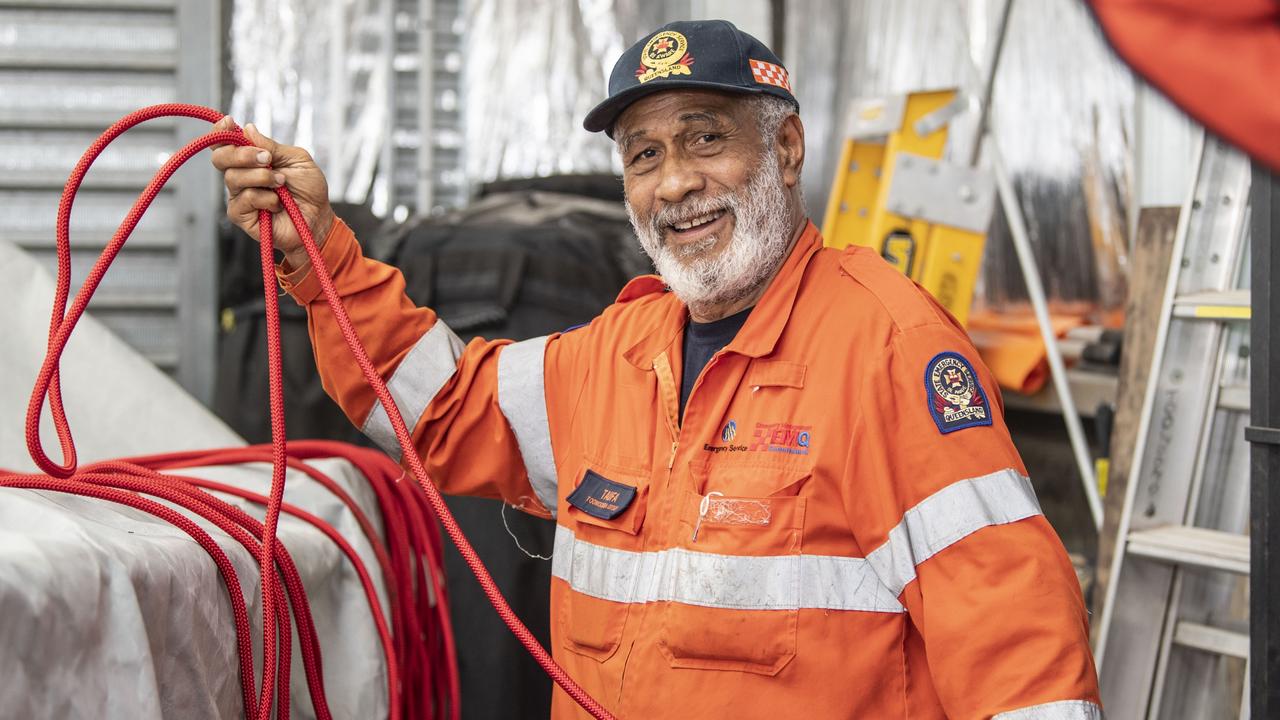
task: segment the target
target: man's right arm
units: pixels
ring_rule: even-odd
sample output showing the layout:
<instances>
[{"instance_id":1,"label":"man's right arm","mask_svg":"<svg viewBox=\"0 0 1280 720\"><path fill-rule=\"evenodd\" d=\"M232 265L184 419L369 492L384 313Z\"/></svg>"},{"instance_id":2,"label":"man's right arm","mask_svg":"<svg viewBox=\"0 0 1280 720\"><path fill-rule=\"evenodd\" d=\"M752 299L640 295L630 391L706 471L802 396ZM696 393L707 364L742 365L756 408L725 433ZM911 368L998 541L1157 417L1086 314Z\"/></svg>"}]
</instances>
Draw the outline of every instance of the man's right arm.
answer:
<instances>
[{"instance_id":1,"label":"man's right arm","mask_svg":"<svg viewBox=\"0 0 1280 720\"><path fill-rule=\"evenodd\" d=\"M466 346L431 309L415 307L404 291L406 282L398 269L364 257L351 229L332 215L322 172L303 149L277 144L247 125L246 131L257 147L222 146L214 151L214 165L223 172L229 192L228 217L256 237L258 210L272 211L275 247L286 255L276 272L283 287L306 309L315 358L324 388L354 424L398 460L402 454L386 410L376 398L355 361L289 219L281 211L273 188L284 184L292 191L318 242L324 263L353 325L379 376L384 380L412 436L413 448L443 492L499 498L532 514L549 516L556 508L556 475L548 418L545 373L548 345L554 348L552 364L558 375L572 374L574 353L552 336L521 342L476 340Z\"/></svg>"},{"instance_id":2,"label":"man's right arm","mask_svg":"<svg viewBox=\"0 0 1280 720\"><path fill-rule=\"evenodd\" d=\"M414 448L441 489L449 493L497 497L525 510L544 515L555 506L555 476L545 404L544 371L545 338L519 343L477 340L465 345L431 309L414 306L405 293L405 282L399 269L364 257L349 227L337 219L322 248L322 256L348 314L377 371L385 381L413 437ZM308 266L290 273L278 268L282 286L308 311L308 326L316 362L326 392L341 406L351 421L393 457L401 459L401 451L388 416L359 369L325 299L315 272Z\"/></svg>"}]
</instances>

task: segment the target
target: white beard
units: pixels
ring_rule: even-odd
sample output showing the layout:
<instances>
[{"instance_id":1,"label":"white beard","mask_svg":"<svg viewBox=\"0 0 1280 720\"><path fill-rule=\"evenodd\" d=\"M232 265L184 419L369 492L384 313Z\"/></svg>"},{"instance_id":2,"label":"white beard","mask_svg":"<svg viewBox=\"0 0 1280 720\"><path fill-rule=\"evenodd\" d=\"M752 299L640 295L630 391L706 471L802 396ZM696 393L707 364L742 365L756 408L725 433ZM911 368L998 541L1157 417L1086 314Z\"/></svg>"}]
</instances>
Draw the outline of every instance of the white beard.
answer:
<instances>
[{"instance_id":1,"label":"white beard","mask_svg":"<svg viewBox=\"0 0 1280 720\"><path fill-rule=\"evenodd\" d=\"M646 221L641 220L628 202L627 209L632 224L642 246L671 290L693 311L731 303L748 297L770 279L785 259L792 237L791 219L787 201L788 190L783 181L777 156L766 151L748 183L738 191L715 197L695 196L661 210ZM720 237L712 235L694 245L673 249L663 241L663 231L670 224L720 210L731 212L734 218L733 236L720 253L709 258L704 254L718 243Z\"/></svg>"}]
</instances>

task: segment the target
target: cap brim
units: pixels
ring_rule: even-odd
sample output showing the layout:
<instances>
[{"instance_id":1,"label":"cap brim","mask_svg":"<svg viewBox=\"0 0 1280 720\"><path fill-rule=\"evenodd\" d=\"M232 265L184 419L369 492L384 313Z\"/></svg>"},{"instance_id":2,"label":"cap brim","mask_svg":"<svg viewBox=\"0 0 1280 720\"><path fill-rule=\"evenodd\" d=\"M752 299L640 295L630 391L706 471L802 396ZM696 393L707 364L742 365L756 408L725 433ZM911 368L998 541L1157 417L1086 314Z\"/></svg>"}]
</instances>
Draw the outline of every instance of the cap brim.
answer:
<instances>
[{"instance_id":1,"label":"cap brim","mask_svg":"<svg viewBox=\"0 0 1280 720\"><path fill-rule=\"evenodd\" d=\"M629 105L646 96L659 92L677 89L703 89L750 95L771 94L763 86L758 88L713 82L690 80L664 80L652 85L641 85L629 88L605 100L590 111L583 120L583 127L590 132L605 132L611 139L613 135L613 126L617 119Z\"/></svg>"}]
</instances>

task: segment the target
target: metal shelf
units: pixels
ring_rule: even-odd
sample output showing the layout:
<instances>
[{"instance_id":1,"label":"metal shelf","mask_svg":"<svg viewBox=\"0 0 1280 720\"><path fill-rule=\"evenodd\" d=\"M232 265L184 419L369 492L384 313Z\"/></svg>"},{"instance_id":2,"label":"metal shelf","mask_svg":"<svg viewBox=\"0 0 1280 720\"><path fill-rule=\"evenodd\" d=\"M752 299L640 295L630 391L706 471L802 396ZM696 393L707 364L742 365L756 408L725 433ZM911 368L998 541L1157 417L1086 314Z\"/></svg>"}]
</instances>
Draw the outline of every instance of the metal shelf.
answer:
<instances>
[{"instance_id":1,"label":"metal shelf","mask_svg":"<svg viewBox=\"0 0 1280 720\"><path fill-rule=\"evenodd\" d=\"M1098 405L1115 403L1118 391L1118 377L1113 374L1072 368L1067 370L1067 377L1073 400L1082 417L1094 417ZM1013 409L1050 413L1061 413L1061 405L1056 390L1051 383L1047 383L1042 390L1032 395L1027 395L1013 391L1003 391L1006 407Z\"/></svg>"}]
</instances>

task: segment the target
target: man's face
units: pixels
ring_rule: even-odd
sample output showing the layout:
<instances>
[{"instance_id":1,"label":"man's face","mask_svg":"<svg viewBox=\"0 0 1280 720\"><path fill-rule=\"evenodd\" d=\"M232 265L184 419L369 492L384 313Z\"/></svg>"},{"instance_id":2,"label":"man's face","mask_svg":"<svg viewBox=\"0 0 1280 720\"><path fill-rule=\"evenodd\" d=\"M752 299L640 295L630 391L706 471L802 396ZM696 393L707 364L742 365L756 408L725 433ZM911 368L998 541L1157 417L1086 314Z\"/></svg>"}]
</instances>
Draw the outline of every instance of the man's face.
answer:
<instances>
[{"instance_id":1,"label":"man's face","mask_svg":"<svg viewBox=\"0 0 1280 720\"><path fill-rule=\"evenodd\" d=\"M786 181L775 146L763 137L752 105L742 96L701 90L671 90L639 99L620 116L614 131L623 165L627 206L640 241L669 285L689 306L718 304L744 298L769 278L785 257L794 225L792 183Z\"/></svg>"},{"instance_id":2,"label":"man's face","mask_svg":"<svg viewBox=\"0 0 1280 720\"><path fill-rule=\"evenodd\" d=\"M626 197L638 221L656 222L657 239L684 263L700 258L705 259L722 252L733 236L736 215L715 201L743 188L758 165L765 147L754 118L740 96L697 90L676 90L653 94L632 104L617 121L615 132L623 165Z\"/></svg>"}]
</instances>

